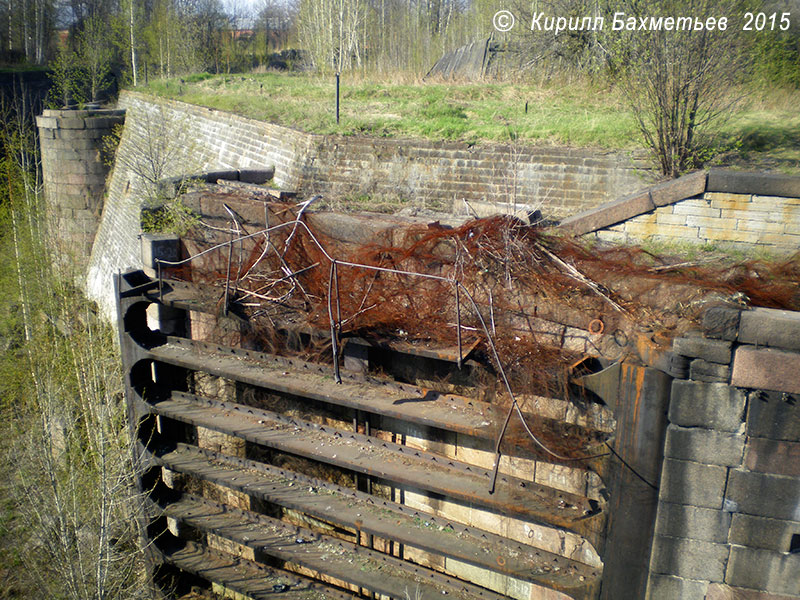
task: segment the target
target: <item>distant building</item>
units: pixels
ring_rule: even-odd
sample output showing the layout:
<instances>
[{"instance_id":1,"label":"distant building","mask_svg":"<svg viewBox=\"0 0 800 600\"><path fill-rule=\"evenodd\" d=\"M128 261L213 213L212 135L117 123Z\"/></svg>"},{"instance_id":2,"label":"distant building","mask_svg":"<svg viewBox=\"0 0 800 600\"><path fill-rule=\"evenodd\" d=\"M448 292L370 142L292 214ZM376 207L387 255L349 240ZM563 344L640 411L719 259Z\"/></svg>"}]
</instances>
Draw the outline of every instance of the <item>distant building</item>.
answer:
<instances>
[{"instance_id":1,"label":"distant building","mask_svg":"<svg viewBox=\"0 0 800 600\"><path fill-rule=\"evenodd\" d=\"M67 46L70 37L70 33L69 29L58 29L53 31L53 37L56 48L63 48Z\"/></svg>"}]
</instances>

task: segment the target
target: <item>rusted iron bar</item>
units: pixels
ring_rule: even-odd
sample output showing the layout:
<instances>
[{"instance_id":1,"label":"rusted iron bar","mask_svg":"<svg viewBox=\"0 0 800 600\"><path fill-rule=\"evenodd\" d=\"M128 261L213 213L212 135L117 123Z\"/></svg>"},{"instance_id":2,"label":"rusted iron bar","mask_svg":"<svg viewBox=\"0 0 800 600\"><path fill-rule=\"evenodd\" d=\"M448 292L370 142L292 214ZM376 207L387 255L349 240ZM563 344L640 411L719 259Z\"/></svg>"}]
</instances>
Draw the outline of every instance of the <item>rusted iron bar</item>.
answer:
<instances>
[{"instance_id":1,"label":"rusted iron bar","mask_svg":"<svg viewBox=\"0 0 800 600\"><path fill-rule=\"evenodd\" d=\"M334 378L337 385L342 383L339 366L338 343L337 345L338 333L338 328L334 320L332 305L332 294L333 282L336 272L336 262L335 260L331 262L329 276L327 305L328 303L328 313L330 325L330 332L332 348L334 371Z\"/></svg>"},{"instance_id":2,"label":"rusted iron bar","mask_svg":"<svg viewBox=\"0 0 800 600\"><path fill-rule=\"evenodd\" d=\"M158 287L159 296L159 300L163 302L163 286L162 265L162 261L157 258L155 260L157 269Z\"/></svg>"},{"instance_id":3,"label":"rusted iron bar","mask_svg":"<svg viewBox=\"0 0 800 600\"><path fill-rule=\"evenodd\" d=\"M342 320L341 309L341 299L339 287L339 281L337 263L335 260L333 263L333 275L335 292L336 304L337 316L336 320L337 328L337 334L340 335L341 333L341 324Z\"/></svg>"},{"instance_id":4,"label":"rusted iron bar","mask_svg":"<svg viewBox=\"0 0 800 600\"><path fill-rule=\"evenodd\" d=\"M191 542L184 542L181 546L161 551L162 559L169 564L257 600L274 600L279 593L281 600L354 600L353 595L324 584L284 571L263 565Z\"/></svg>"},{"instance_id":5,"label":"rusted iron bar","mask_svg":"<svg viewBox=\"0 0 800 600\"><path fill-rule=\"evenodd\" d=\"M499 476L497 489L490 495L485 488L492 474L488 470L443 456L367 436L284 416L244 405L218 401L174 391L171 397L148 405L150 411L158 415L232 435L263 446L428 492L440 494L471 505L553 526L566 528L580 534L588 532L596 517L602 512L599 503L582 496L565 492L507 475Z\"/></svg>"},{"instance_id":6,"label":"rusted iron bar","mask_svg":"<svg viewBox=\"0 0 800 600\"><path fill-rule=\"evenodd\" d=\"M168 335L166 344L146 349L145 355L154 360L194 370L279 392L398 419L416 424L464 434L494 442L505 412L496 405L451 394L429 394L420 387L342 371L342 385L334 385L331 381L329 367L292 358L280 357L259 352L197 341ZM608 434L570 424L573 435L600 443ZM554 429L559 422L539 417L541 422ZM295 375L287 378L286 373ZM425 402L418 402L425 396Z\"/></svg>"},{"instance_id":7,"label":"rusted iron bar","mask_svg":"<svg viewBox=\"0 0 800 600\"><path fill-rule=\"evenodd\" d=\"M189 495L185 495L176 502L164 505L164 514L203 532L210 532L283 561L299 565L360 587L369 592L401 599L403 589L419 589L415 595L419 600L441 600L441 596L457 596L465 600L507 600L507 597L397 558L388 556L347 541L322 534L253 512L234 508Z\"/></svg>"},{"instance_id":8,"label":"rusted iron bar","mask_svg":"<svg viewBox=\"0 0 800 600\"><path fill-rule=\"evenodd\" d=\"M489 490L490 495L494 493L499 470L499 465L501 458L501 445L506 431L512 415L514 411L514 405L512 404L509 408L499 434L496 441L494 450L495 454L491 484Z\"/></svg>"},{"instance_id":9,"label":"rusted iron bar","mask_svg":"<svg viewBox=\"0 0 800 600\"><path fill-rule=\"evenodd\" d=\"M161 285L161 278L155 281L149 281L145 283L134 287L119 294L120 298L123 298L139 296L154 289L158 290Z\"/></svg>"},{"instance_id":10,"label":"rusted iron bar","mask_svg":"<svg viewBox=\"0 0 800 600\"><path fill-rule=\"evenodd\" d=\"M462 347L461 318L460 302L459 285L457 281L454 286L455 288L456 322L458 355L457 366L460 371L462 367L463 356Z\"/></svg>"},{"instance_id":11,"label":"rusted iron bar","mask_svg":"<svg viewBox=\"0 0 800 600\"><path fill-rule=\"evenodd\" d=\"M329 254L310 229L300 218L304 210L319 197L315 197L304 203L295 220L276 226L275 229L292 224L293 229L286 243L284 253L288 248L288 244L299 226L304 229L318 248L332 263L328 294L328 309L331 326L333 330L333 321L331 303L331 285L334 264L360 269L398 274L450 283L450 279L440 276L424 273L415 272L337 260ZM564 456L548 447L533 432L528 425L514 394L507 377L494 340L475 300L466 287L456 281L456 285L468 298L478 319L491 351L496 367L513 406L518 415L524 429L532 441L543 450L555 458L567 461L576 459ZM338 384L341 380L339 370L338 359L334 359L334 376ZM191 260L202 253L185 260Z\"/></svg>"},{"instance_id":12,"label":"rusted iron bar","mask_svg":"<svg viewBox=\"0 0 800 600\"><path fill-rule=\"evenodd\" d=\"M175 471L211 482L320 519L354 529L358 520L362 531L445 557L450 557L476 566L566 592L575 598L584 598L579 591L595 585L601 574L601 569L556 554L416 509L284 469L179 443L175 449L153 458L155 462Z\"/></svg>"},{"instance_id":13,"label":"rusted iron bar","mask_svg":"<svg viewBox=\"0 0 800 600\"><path fill-rule=\"evenodd\" d=\"M228 312L230 278L231 268L233 249L233 235L232 233L228 248L228 253L227 266L225 288L224 297L223 314L227 316Z\"/></svg>"},{"instance_id":14,"label":"rusted iron bar","mask_svg":"<svg viewBox=\"0 0 800 600\"><path fill-rule=\"evenodd\" d=\"M230 215L235 227L231 233L232 237L234 230L240 242L238 257L238 263L236 277L236 282L234 286L234 294L236 292L241 274L241 271L244 242L241 237L243 226L239 221L240 217L225 202L222 205L226 212ZM231 242L231 249L233 245L233 239Z\"/></svg>"}]
</instances>

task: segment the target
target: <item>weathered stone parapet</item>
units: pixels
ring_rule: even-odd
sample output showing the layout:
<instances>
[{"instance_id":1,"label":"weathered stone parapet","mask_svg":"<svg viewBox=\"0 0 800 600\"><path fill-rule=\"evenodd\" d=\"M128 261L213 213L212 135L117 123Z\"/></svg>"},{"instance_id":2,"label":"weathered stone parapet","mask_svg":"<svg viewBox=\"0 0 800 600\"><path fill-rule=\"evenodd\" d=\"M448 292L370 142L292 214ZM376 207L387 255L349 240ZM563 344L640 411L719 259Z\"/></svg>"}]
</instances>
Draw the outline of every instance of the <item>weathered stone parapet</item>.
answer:
<instances>
[{"instance_id":1,"label":"weathered stone parapet","mask_svg":"<svg viewBox=\"0 0 800 600\"><path fill-rule=\"evenodd\" d=\"M46 110L36 120L39 129L45 197L50 219L50 228L59 251L70 253L82 267L87 265L102 211L104 190L109 168L103 155L103 138L109 134L115 125L123 123L125 119L125 110L100 109L96 110Z\"/></svg>"},{"instance_id":2,"label":"weathered stone parapet","mask_svg":"<svg viewBox=\"0 0 800 600\"><path fill-rule=\"evenodd\" d=\"M800 447L800 354L797 341L800 334L800 313L760 308L747 310L716 306L704 314L702 331L674 341L673 352L693 359L688 380L673 380L658 509L647 597L651 600L786 600L800 597ZM709 383L695 367L697 360L707 367L724 367L727 380Z\"/></svg>"},{"instance_id":3,"label":"weathered stone parapet","mask_svg":"<svg viewBox=\"0 0 800 600\"><path fill-rule=\"evenodd\" d=\"M578 235L590 234L603 241L631 243L654 239L667 242L705 244L744 248L759 247L775 253L794 253L800 248L800 178L773 174L741 173L713 168L710 172L700 171L676 180L657 185L620 200L601 205L565 219L561 228Z\"/></svg>"}]
</instances>

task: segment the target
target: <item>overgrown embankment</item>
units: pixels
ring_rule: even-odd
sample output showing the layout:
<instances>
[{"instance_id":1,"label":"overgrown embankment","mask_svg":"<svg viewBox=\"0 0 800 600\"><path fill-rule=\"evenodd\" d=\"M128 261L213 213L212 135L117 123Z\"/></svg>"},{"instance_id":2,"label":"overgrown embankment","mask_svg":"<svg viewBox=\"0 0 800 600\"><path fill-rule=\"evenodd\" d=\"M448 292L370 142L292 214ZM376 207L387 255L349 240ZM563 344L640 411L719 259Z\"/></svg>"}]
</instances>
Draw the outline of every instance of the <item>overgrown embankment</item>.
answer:
<instances>
[{"instance_id":1,"label":"overgrown embankment","mask_svg":"<svg viewBox=\"0 0 800 600\"><path fill-rule=\"evenodd\" d=\"M335 79L306 74L267 73L239 75L194 74L187 77L153 81L143 90L157 95L296 128L313 133L458 140L473 143L496 141L528 144L565 144L619 150L642 149L642 141L635 117L618 87L584 80L564 82L438 82L402 81L352 76L341 79L341 121L335 122ZM750 87L737 90L730 119L703 140L697 168L708 162L800 172L800 118L796 110L800 90Z\"/></svg>"},{"instance_id":2,"label":"overgrown embankment","mask_svg":"<svg viewBox=\"0 0 800 600\"><path fill-rule=\"evenodd\" d=\"M10 111L5 115L0 158L0 355L0 525L0 598L59 598L80 599L145 597L137 535L131 515L131 504L136 501L126 426L119 361L111 328L98 320L92 306L74 285L75 273L61 251L50 244L37 177L36 141L32 124L24 115Z\"/></svg>"}]
</instances>

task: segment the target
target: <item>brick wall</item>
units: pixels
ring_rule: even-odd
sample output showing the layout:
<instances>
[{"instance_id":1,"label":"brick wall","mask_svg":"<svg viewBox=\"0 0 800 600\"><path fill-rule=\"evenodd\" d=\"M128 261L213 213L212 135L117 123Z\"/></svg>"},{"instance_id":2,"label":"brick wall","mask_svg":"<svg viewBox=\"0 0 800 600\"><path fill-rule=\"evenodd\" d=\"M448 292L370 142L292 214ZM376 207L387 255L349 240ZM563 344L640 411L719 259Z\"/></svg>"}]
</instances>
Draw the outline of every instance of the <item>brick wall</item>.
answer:
<instances>
[{"instance_id":1,"label":"brick wall","mask_svg":"<svg viewBox=\"0 0 800 600\"><path fill-rule=\"evenodd\" d=\"M715 307L704 316L704 330L695 336L675 339L673 351L690 360L689 379L673 381L648 590L649 600L783 600L800 596L800 423L800 313L766 309L739 310Z\"/></svg>"}]
</instances>

